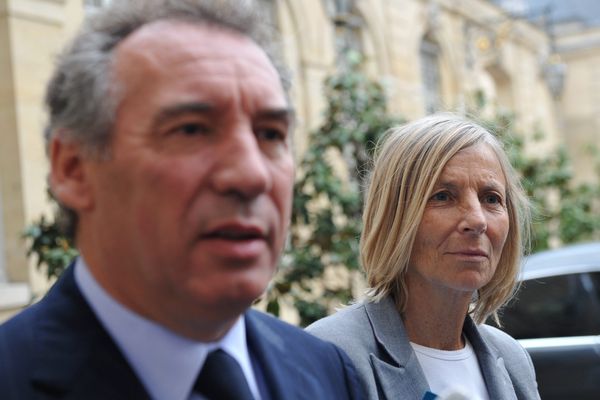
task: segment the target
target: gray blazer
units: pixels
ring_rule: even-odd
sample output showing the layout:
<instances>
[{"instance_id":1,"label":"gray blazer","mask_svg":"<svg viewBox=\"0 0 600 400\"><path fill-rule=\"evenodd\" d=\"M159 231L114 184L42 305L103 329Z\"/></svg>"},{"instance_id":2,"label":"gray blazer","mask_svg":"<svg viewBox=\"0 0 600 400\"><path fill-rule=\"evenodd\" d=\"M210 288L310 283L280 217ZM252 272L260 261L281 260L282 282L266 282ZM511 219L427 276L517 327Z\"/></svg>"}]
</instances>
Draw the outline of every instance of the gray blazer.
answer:
<instances>
[{"instance_id":1,"label":"gray blazer","mask_svg":"<svg viewBox=\"0 0 600 400\"><path fill-rule=\"evenodd\" d=\"M421 400L429 387L428 383L409 341L401 318L395 307L393 300L388 297L378 303L367 302L353 305L314 323L307 328L309 332L321 338L332 342L342 348L355 364L370 399L410 399ZM471 343L478 359L491 400L512 399L539 399L534 369L528 353L512 337L497 329L486 325L476 326L470 317L465 319L464 332Z\"/></svg>"}]
</instances>

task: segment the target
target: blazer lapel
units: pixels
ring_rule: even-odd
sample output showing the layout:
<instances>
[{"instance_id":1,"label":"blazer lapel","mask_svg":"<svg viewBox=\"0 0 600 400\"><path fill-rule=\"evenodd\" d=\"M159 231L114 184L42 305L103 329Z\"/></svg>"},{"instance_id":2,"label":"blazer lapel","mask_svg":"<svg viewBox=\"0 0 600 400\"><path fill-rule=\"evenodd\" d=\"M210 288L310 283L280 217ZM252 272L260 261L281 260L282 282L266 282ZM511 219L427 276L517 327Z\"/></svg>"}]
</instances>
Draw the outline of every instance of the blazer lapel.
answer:
<instances>
[{"instance_id":1,"label":"blazer lapel","mask_svg":"<svg viewBox=\"0 0 600 400\"><path fill-rule=\"evenodd\" d=\"M32 383L36 390L50 397L98 399L104 398L119 399L145 399L149 397L142 385L110 337L103 328L87 304L76 285L72 265L43 300L37 306L43 308L43 313L49 317L37 321L34 328L36 361L32 377Z\"/></svg>"},{"instance_id":2,"label":"blazer lapel","mask_svg":"<svg viewBox=\"0 0 600 400\"><path fill-rule=\"evenodd\" d=\"M429 388L426 378L411 347L400 316L391 297L387 297L378 303L366 302L365 308L371 324L375 339L383 350L381 354L370 354L370 359L375 373L375 377L386 399L406 398L411 399L421 399Z\"/></svg>"},{"instance_id":3,"label":"blazer lapel","mask_svg":"<svg viewBox=\"0 0 600 400\"><path fill-rule=\"evenodd\" d=\"M505 365L504 360L496 348L482 337L477 327L470 317L466 317L463 331L471 343L475 352L491 399L517 399L510 377Z\"/></svg>"}]
</instances>

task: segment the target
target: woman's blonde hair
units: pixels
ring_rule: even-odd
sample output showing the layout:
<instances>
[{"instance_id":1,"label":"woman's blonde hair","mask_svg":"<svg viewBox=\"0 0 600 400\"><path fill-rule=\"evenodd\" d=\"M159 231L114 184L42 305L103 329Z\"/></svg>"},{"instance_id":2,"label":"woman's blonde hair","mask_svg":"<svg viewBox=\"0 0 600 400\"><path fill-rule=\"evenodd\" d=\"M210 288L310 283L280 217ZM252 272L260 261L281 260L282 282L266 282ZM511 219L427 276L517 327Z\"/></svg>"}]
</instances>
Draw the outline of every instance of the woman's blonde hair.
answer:
<instances>
[{"instance_id":1,"label":"woman's blonde hair","mask_svg":"<svg viewBox=\"0 0 600 400\"><path fill-rule=\"evenodd\" d=\"M461 150L482 143L489 145L496 155L506 180L506 202L509 218L509 232L496 271L490 282L480 289L471 309L474 320L481 324L492 314L497 321L497 310L511 298L516 289L521 257L528 248L531 216L530 203L508 158L500 141L485 128L467 119L449 114L439 114L426 117L387 131L377 148L363 215L363 229L360 240L361 260L366 273L369 286L367 296L372 301L378 301L389 294L393 297L400 312L405 310L408 294L404 280L416 235L426 204L446 163Z\"/></svg>"}]
</instances>

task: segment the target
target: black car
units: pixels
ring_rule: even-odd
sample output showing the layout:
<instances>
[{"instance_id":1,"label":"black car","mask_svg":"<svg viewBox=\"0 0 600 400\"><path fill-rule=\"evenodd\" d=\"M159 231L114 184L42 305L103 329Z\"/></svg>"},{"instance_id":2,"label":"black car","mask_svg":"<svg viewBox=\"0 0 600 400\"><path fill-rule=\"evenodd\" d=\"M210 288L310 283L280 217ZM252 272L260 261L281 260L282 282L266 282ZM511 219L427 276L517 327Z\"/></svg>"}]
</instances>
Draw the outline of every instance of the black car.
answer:
<instances>
[{"instance_id":1,"label":"black car","mask_svg":"<svg viewBox=\"0 0 600 400\"><path fill-rule=\"evenodd\" d=\"M521 279L523 285L517 296L503 312L501 318L504 330L520 341L530 354L535 366L541 398L545 400L560 399L600 399L600 242L566 247L534 254L524 261Z\"/></svg>"}]
</instances>

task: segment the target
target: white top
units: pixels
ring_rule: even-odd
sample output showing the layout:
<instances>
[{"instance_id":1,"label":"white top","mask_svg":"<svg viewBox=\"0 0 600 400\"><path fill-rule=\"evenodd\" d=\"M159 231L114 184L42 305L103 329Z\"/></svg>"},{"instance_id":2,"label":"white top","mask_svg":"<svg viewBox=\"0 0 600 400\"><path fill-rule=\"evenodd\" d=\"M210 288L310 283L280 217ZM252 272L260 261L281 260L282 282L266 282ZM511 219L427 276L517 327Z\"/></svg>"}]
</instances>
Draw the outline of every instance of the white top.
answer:
<instances>
[{"instance_id":1,"label":"white top","mask_svg":"<svg viewBox=\"0 0 600 400\"><path fill-rule=\"evenodd\" d=\"M191 390L209 352L217 348L221 348L236 359L240 365L255 399L260 400L260 395L251 363L246 340L245 319L241 317L220 341L207 343L199 342L181 336L125 307L110 296L98 283L90 272L82 257L78 257L75 266L75 280L83 295L100 321L117 345L153 399L189 400L200 399L196 394L192 395Z\"/></svg>"},{"instance_id":2,"label":"white top","mask_svg":"<svg viewBox=\"0 0 600 400\"><path fill-rule=\"evenodd\" d=\"M476 355L469 341L465 338L466 346L462 349L454 351L448 351L430 348L413 343L410 343L413 348L430 387L431 392L443 398L451 393L463 394L465 398L472 400L489 400L489 397L482 373L478 363Z\"/></svg>"}]
</instances>

